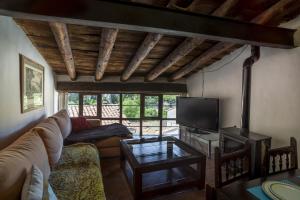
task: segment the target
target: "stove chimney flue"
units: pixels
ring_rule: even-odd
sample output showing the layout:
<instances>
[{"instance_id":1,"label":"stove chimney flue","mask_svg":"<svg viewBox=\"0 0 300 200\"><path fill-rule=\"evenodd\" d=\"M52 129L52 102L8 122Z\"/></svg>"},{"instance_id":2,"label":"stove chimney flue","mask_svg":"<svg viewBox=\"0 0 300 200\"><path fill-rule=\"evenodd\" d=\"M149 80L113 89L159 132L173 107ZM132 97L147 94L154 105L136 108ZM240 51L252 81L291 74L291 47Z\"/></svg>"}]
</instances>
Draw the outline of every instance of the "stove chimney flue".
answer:
<instances>
[{"instance_id":1,"label":"stove chimney flue","mask_svg":"<svg viewBox=\"0 0 300 200\"><path fill-rule=\"evenodd\" d=\"M245 135L249 132L250 111L250 107L251 89L251 79L252 67L255 62L259 59L260 55L260 47L256 46L251 46L251 56L246 59L243 64L243 68L242 87L242 100L241 104L242 108L241 119L241 133Z\"/></svg>"}]
</instances>

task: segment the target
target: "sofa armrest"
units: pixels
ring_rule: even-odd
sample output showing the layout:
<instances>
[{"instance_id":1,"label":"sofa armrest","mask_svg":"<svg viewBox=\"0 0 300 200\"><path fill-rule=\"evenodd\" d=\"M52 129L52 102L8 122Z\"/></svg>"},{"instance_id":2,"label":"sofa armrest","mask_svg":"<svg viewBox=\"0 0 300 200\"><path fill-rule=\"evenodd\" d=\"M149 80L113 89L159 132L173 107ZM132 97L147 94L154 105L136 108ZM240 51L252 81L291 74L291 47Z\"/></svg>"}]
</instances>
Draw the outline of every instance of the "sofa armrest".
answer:
<instances>
[{"instance_id":1,"label":"sofa armrest","mask_svg":"<svg viewBox=\"0 0 300 200\"><path fill-rule=\"evenodd\" d=\"M87 122L93 127L91 128L95 128L101 126L101 123L99 119L87 119Z\"/></svg>"}]
</instances>

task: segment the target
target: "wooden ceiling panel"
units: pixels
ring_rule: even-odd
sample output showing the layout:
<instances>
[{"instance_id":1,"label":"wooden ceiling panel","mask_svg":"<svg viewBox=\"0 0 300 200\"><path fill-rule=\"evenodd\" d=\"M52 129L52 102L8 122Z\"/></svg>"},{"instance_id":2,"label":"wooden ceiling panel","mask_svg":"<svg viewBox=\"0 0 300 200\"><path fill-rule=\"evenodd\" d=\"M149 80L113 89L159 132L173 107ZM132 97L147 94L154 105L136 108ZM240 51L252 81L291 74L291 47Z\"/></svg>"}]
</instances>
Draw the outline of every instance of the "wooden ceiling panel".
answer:
<instances>
[{"instance_id":1,"label":"wooden ceiling panel","mask_svg":"<svg viewBox=\"0 0 300 200\"><path fill-rule=\"evenodd\" d=\"M199 1L196 1L195 8L194 7L193 12L198 13L210 13L212 12L220 6L225 0L203 0Z\"/></svg>"},{"instance_id":2,"label":"wooden ceiling panel","mask_svg":"<svg viewBox=\"0 0 300 200\"><path fill-rule=\"evenodd\" d=\"M38 36L32 35L28 37L31 38L29 39L39 47L44 48L58 48L57 44L54 38L52 37Z\"/></svg>"},{"instance_id":3,"label":"wooden ceiling panel","mask_svg":"<svg viewBox=\"0 0 300 200\"><path fill-rule=\"evenodd\" d=\"M67 24L68 32L77 75L89 75L94 76L96 71L96 67L99 55L99 50L102 28L79 25ZM64 62L53 34L49 26L48 22L20 19L15 19L16 23L22 28L32 42L37 48L52 68L55 73L60 74L68 74ZM121 75L125 68L133 57L148 33L135 31L123 30L119 30L117 36L104 76L112 74L117 75ZM186 38L164 35L141 63L132 76L144 76L152 69L156 66ZM248 21L272 6L280 0L240 0L240 2L229 12L227 16L236 19ZM179 70L216 44L217 42L207 40L200 45L181 59L175 64L162 74L162 76L168 76ZM292 0L292 4L286 7L271 21L270 25L278 25L280 22L291 19L300 13L300 7L299 0ZM222 4L225 0L195 0L193 9L189 12L202 13L211 13ZM197 68L184 77L187 77L205 67L217 61L241 46L239 44L228 50L212 58L204 65ZM169 0L131 0L135 2L164 7L168 4ZM177 5L184 7L189 5L194 0L174 0Z\"/></svg>"},{"instance_id":4,"label":"wooden ceiling panel","mask_svg":"<svg viewBox=\"0 0 300 200\"><path fill-rule=\"evenodd\" d=\"M117 41L121 41L136 42L141 42L145 36L147 34L143 32L134 31L124 30L119 30L117 38Z\"/></svg>"},{"instance_id":5,"label":"wooden ceiling panel","mask_svg":"<svg viewBox=\"0 0 300 200\"><path fill-rule=\"evenodd\" d=\"M49 64L52 63L61 63L61 67L62 65L65 69L64 62L60 53L57 48L43 47L38 47L39 52L42 54Z\"/></svg>"},{"instance_id":6,"label":"wooden ceiling panel","mask_svg":"<svg viewBox=\"0 0 300 200\"><path fill-rule=\"evenodd\" d=\"M234 46L226 51L225 51L221 54L215 57L214 57L207 62L204 66L200 66L191 72L184 76L185 78L188 77L202 69L209 66L222 59L223 57L228 55L239 48L243 46L240 45L236 45ZM221 67L222 64L220 64L220 67ZM215 69L211 69L209 70L213 70ZM218 68L219 66L215 67Z\"/></svg>"},{"instance_id":7,"label":"wooden ceiling panel","mask_svg":"<svg viewBox=\"0 0 300 200\"><path fill-rule=\"evenodd\" d=\"M85 57L75 57L74 55L74 57L76 68L84 67L88 67L90 69L95 69L96 67L97 62L97 58L89 57L83 58Z\"/></svg>"},{"instance_id":8,"label":"wooden ceiling panel","mask_svg":"<svg viewBox=\"0 0 300 200\"><path fill-rule=\"evenodd\" d=\"M125 67L136 51L145 36L146 33L134 31L120 30L119 31L113 48L108 65L106 69L105 73L114 73L119 72L119 74L123 71Z\"/></svg>"},{"instance_id":9,"label":"wooden ceiling panel","mask_svg":"<svg viewBox=\"0 0 300 200\"><path fill-rule=\"evenodd\" d=\"M60 53L56 42L53 34L48 23L46 22L36 21L32 20L14 19L17 24L22 28L27 35L28 37L45 59L48 63L53 69L54 72L65 73L67 74L67 71L64 62Z\"/></svg>"},{"instance_id":10,"label":"wooden ceiling panel","mask_svg":"<svg viewBox=\"0 0 300 200\"><path fill-rule=\"evenodd\" d=\"M85 51L98 52L99 50L99 43L94 43L79 41L75 41L71 39L70 41L72 50L80 50Z\"/></svg>"},{"instance_id":11,"label":"wooden ceiling panel","mask_svg":"<svg viewBox=\"0 0 300 200\"><path fill-rule=\"evenodd\" d=\"M74 42L79 41L89 43L95 43L99 44L100 42L100 35L102 33L99 33L99 35L82 34L74 33L70 31L69 30L70 40L72 41L76 41Z\"/></svg>"},{"instance_id":12,"label":"wooden ceiling panel","mask_svg":"<svg viewBox=\"0 0 300 200\"><path fill-rule=\"evenodd\" d=\"M53 37L52 31L51 30L47 22L41 21L30 20L20 19L14 19L17 24L21 27L28 36L32 35L35 36L49 37Z\"/></svg>"},{"instance_id":13,"label":"wooden ceiling panel","mask_svg":"<svg viewBox=\"0 0 300 200\"><path fill-rule=\"evenodd\" d=\"M154 67L173 50L176 46L180 44L184 39L183 37L163 36L156 45L150 52L142 62L140 65L140 67L136 70L134 74L145 72L150 70ZM152 58L153 62L149 63L150 58L151 60Z\"/></svg>"},{"instance_id":14,"label":"wooden ceiling panel","mask_svg":"<svg viewBox=\"0 0 300 200\"><path fill-rule=\"evenodd\" d=\"M184 38L183 37L167 36L163 36L152 50L153 51L155 51L155 49L166 48L171 49L169 48L173 48L184 40Z\"/></svg>"},{"instance_id":15,"label":"wooden ceiling panel","mask_svg":"<svg viewBox=\"0 0 300 200\"><path fill-rule=\"evenodd\" d=\"M45 54L45 56L50 57L48 58L58 59L60 57L61 59L61 55L57 48L45 47L40 46L38 49L39 49L40 53Z\"/></svg>"},{"instance_id":16,"label":"wooden ceiling panel","mask_svg":"<svg viewBox=\"0 0 300 200\"><path fill-rule=\"evenodd\" d=\"M73 51L72 49L73 54L78 56L89 57L96 57L97 59L98 55L98 52L94 51L90 51L78 50L74 49Z\"/></svg>"},{"instance_id":17,"label":"wooden ceiling panel","mask_svg":"<svg viewBox=\"0 0 300 200\"><path fill-rule=\"evenodd\" d=\"M269 23L269 25L276 26L281 23L284 22L286 22L292 19L293 19L299 15L300 11L300 2L298 1L294 1L294 2L289 5L291 6L289 6L284 9L282 9L282 12L280 14L276 15L276 17L272 19L271 23Z\"/></svg>"},{"instance_id":18,"label":"wooden ceiling panel","mask_svg":"<svg viewBox=\"0 0 300 200\"><path fill-rule=\"evenodd\" d=\"M101 28L97 27L85 26L80 25L68 24L68 30L71 38L72 34L79 35L94 35L99 36L101 33Z\"/></svg>"},{"instance_id":19,"label":"wooden ceiling panel","mask_svg":"<svg viewBox=\"0 0 300 200\"><path fill-rule=\"evenodd\" d=\"M101 31L97 31L96 30L97 34L86 34L78 32L73 32L75 31L74 29L72 30L68 29L69 31L70 44L71 44L72 51L75 50L93 51L98 52L99 50L99 45L100 41ZM87 27L82 27L85 28Z\"/></svg>"},{"instance_id":20,"label":"wooden ceiling panel","mask_svg":"<svg viewBox=\"0 0 300 200\"><path fill-rule=\"evenodd\" d=\"M174 65L168 69L165 73L166 74L171 74L175 72L181 68L182 67L193 61L193 60L207 50L216 44L218 42L212 41L206 41L201 44L201 45L190 52L184 57L181 59Z\"/></svg>"}]
</instances>

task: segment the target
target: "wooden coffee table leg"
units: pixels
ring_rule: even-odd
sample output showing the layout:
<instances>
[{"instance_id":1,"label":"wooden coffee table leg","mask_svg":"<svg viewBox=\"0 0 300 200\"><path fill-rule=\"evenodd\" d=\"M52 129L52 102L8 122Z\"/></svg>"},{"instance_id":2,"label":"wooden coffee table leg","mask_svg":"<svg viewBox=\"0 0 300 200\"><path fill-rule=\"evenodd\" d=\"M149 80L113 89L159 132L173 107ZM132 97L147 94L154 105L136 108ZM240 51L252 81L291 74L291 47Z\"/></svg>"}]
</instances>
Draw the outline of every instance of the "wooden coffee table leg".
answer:
<instances>
[{"instance_id":1,"label":"wooden coffee table leg","mask_svg":"<svg viewBox=\"0 0 300 200\"><path fill-rule=\"evenodd\" d=\"M137 200L141 199L142 189L142 174L140 172L136 171L134 171L133 179L134 195L134 199Z\"/></svg>"}]
</instances>

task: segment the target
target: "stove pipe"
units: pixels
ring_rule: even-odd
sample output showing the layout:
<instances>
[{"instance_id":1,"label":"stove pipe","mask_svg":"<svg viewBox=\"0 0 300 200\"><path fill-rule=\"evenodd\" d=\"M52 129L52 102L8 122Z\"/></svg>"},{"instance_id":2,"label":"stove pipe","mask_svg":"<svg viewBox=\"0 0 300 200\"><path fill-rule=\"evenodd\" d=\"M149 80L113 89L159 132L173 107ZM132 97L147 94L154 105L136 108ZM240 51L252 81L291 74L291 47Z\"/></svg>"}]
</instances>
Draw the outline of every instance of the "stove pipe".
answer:
<instances>
[{"instance_id":1,"label":"stove pipe","mask_svg":"<svg viewBox=\"0 0 300 200\"><path fill-rule=\"evenodd\" d=\"M251 46L251 56L244 61L243 65L243 69L242 88L242 100L241 104L242 108L241 119L241 133L246 134L246 136L249 131L250 111L250 107L251 87L251 77L252 67L255 62L259 59L260 55L260 48L257 46Z\"/></svg>"}]
</instances>

